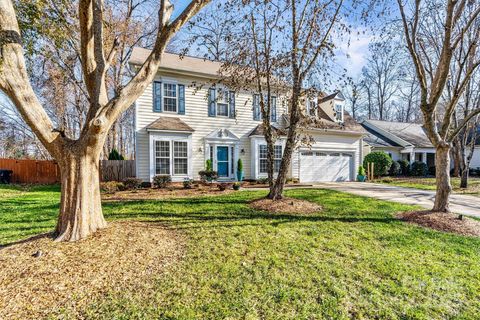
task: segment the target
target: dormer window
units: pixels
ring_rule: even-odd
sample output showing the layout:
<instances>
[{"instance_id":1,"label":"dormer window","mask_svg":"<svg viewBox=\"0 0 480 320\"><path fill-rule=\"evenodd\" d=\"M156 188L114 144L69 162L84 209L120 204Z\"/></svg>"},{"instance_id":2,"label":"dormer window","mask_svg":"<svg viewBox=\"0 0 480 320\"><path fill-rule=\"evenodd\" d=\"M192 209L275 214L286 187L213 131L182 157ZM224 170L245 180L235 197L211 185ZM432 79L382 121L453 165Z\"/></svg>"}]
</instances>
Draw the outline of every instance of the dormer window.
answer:
<instances>
[{"instance_id":1,"label":"dormer window","mask_svg":"<svg viewBox=\"0 0 480 320\"><path fill-rule=\"evenodd\" d=\"M341 104L335 104L335 121L338 122L343 122L344 120L344 114L343 105Z\"/></svg>"},{"instance_id":2,"label":"dormer window","mask_svg":"<svg viewBox=\"0 0 480 320\"><path fill-rule=\"evenodd\" d=\"M314 117L317 115L317 101L312 99L313 100L309 100L307 104L307 115Z\"/></svg>"}]
</instances>

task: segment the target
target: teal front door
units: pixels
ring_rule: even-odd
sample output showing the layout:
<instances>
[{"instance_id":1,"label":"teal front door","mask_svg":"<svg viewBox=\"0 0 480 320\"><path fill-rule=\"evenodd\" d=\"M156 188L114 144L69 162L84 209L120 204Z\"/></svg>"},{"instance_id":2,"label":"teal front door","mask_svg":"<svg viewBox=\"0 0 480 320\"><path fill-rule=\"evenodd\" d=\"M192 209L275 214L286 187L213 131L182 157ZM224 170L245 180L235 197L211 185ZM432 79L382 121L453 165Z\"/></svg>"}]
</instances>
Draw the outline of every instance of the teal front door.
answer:
<instances>
[{"instance_id":1,"label":"teal front door","mask_svg":"<svg viewBox=\"0 0 480 320\"><path fill-rule=\"evenodd\" d=\"M217 168L218 176L221 177L228 177L229 175L229 147L227 146L217 146Z\"/></svg>"}]
</instances>

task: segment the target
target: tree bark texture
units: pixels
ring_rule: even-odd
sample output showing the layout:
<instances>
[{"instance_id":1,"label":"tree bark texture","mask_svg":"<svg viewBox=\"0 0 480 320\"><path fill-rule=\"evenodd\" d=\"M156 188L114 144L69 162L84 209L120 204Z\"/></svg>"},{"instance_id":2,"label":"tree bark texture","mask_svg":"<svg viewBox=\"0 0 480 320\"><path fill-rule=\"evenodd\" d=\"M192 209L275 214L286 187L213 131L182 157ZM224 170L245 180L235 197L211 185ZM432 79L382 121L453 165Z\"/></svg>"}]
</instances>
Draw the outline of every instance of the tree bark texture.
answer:
<instances>
[{"instance_id":1,"label":"tree bark texture","mask_svg":"<svg viewBox=\"0 0 480 320\"><path fill-rule=\"evenodd\" d=\"M452 190L449 171L450 171L450 146L440 146L436 148L436 194L435 201L433 209L434 212L450 212L449 203L449 197Z\"/></svg>"},{"instance_id":2,"label":"tree bark texture","mask_svg":"<svg viewBox=\"0 0 480 320\"><path fill-rule=\"evenodd\" d=\"M57 241L76 241L84 238L98 230L106 227L107 225L102 213L99 178L99 156L95 152L91 152L91 148L87 147L77 152L66 155L59 160L59 164L61 173L61 197L60 212L56 228Z\"/></svg>"}]
</instances>

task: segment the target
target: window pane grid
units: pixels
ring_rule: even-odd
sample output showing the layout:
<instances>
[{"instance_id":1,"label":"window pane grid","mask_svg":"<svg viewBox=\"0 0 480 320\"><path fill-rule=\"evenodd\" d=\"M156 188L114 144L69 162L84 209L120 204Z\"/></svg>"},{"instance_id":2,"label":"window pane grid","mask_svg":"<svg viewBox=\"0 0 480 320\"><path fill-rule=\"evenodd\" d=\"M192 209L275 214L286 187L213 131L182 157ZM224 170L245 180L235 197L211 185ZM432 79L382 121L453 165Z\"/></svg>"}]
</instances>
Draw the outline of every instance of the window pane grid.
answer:
<instances>
[{"instance_id":1,"label":"window pane grid","mask_svg":"<svg viewBox=\"0 0 480 320\"><path fill-rule=\"evenodd\" d=\"M163 99L164 107L164 111L176 112L177 110L177 86L178 85L174 84L165 83L163 89L164 87L164 95Z\"/></svg>"},{"instance_id":2,"label":"window pane grid","mask_svg":"<svg viewBox=\"0 0 480 320\"><path fill-rule=\"evenodd\" d=\"M174 167L174 174L179 175L187 175L188 173L188 151L187 146L188 148L187 142L177 141L175 141L174 144L174 163L173 161Z\"/></svg>"},{"instance_id":3,"label":"window pane grid","mask_svg":"<svg viewBox=\"0 0 480 320\"><path fill-rule=\"evenodd\" d=\"M156 165L155 170L156 174L170 174L170 142L168 141L156 141L155 143L156 147L155 151L156 157L155 161Z\"/></svg>"},{"instance_id":4,"label":"window pane grid","mask_svg":"<svg viewBox=\"0 0 480 320\"><path fill-rule=\"evenodd\" d=\"M265 145L260 145L259 148L259 172L262 173L267 173L268 169L267 153L267 146ZM279 172L281 162L282 158L282 146L280 145L275 145L274 148L274 172Z\"/></svg>"}]
</instances>

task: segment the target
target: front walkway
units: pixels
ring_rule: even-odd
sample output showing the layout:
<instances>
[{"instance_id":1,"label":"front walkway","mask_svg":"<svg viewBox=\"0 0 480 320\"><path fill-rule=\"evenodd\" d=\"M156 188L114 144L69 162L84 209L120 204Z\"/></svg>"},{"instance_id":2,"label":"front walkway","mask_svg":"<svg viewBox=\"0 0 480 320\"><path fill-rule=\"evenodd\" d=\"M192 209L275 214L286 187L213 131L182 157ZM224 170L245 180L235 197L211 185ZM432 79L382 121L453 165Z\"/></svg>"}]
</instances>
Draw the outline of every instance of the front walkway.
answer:
<instances>
[{"instance_id":1,"label":"front walkway","mask_svg":"<svg viewBox=\"0 0 480 320\"><path fill-rule=\"evenodd\" d=\"M414 205L418 205L428 209L432 209L435 196L435 191L421 190L411 188L407 188L382 184L351 182L342 182L340 183L330 182L314 184L314 187L337 190L363 196L407 204ZM480 198L475 196L452 194L450 198L450 208L452 212L471 216L480 217Z\"/></svg>"}]
</instances>

